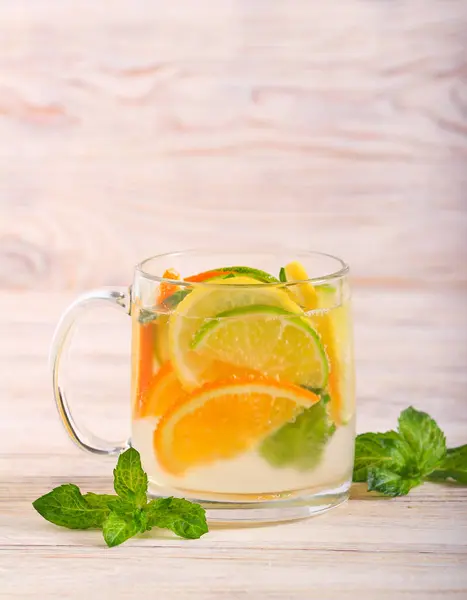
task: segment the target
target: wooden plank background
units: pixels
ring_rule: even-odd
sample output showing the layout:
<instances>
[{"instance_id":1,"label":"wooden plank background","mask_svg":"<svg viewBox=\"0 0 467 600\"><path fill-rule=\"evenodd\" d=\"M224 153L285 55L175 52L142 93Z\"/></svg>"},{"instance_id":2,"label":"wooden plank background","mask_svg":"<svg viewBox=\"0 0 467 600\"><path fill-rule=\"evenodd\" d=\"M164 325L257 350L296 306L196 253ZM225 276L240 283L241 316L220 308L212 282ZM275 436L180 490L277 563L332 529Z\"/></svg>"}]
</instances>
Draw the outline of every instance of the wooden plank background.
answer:
<instances>
[{"instance_id":1,"label":"wooden plank background","mask_svg":"<svg viewBox=\"0 0 467 600\"><path fill-rule=\"evenodd\" d=\"M96 286L129 284L135 262L158 252L205 245L273 243L323 250L340 255L350 263L353 275L360 430L392 427L400 410L411 403L432 413L446 430L451 445L467 441L467 3L463 0L215 0L140 1L0 0L0 411L0 506L5 514L0 542L0 577L8 573L5 597L32 594L33 580L16 572L12 547L21 550L26 572L34 573L46 563L55 537L43 528L30 546L27 538L38 522L27 509L31 497L66 479L107 481L110 465L81 455L65 438L54 411L46 362L48 346L58 314L78 292ZM425 598L434 590L460 598L467 583L462 577L467 517L462 492L445 493L451 517L442 518L447 504L431 502L437 493L429 485L419 498L418 526L404 539L404 521L390 514L387 524L402 546L388 548L384 566L350 539L359 532L373 549L385 542L371 535L380 522L377 511L364 523L368 503L356 504L354 522L341 512L334 531L329 520L312 527L331 547L316 546L314 555L326 577L334 573L335 550L366 552L345 563L347 571L323 599L367 586L369 597L392 598L383 579L368 588L367 569L384 573L405 598ZM73 381L84 422L97 423L101 433L124 434L127 429L128 345L129 322L112 311L98 313L78 339ZM300 528L251 534L260 549L238 550L229 533L217 534L191 558L225 551L241 573L228 598L241 597L253 575L247 564L267 548L265 563L254 563L266 585L273 571L275 588L254 587L256 598L303 598L308 580ZM285 543L282 534L295 540L280 572L274 548ZM63 592L58 572L47 571L50 598ZM436 554L410 572L413 554L435 548ZM297 580L288 597L281 586L298 560ZM197 577L176 587L181 596L202 583ZM219 558L220 583L231 581L232 571ZM132 549L134 575L145 550ZM170 545L163 556L168 566L177 553ZM173 583L169 572L161 584L167 594ZM72 559L85 565L90 549ZM17 529L10 517L26 516ZM215 583L212 598L224 597ZM433 519L433 530L425 532L426 520ZM448 557L461 552L463 564ZM84 579L76 590L89 591ZM54 557L70 556L64 547Z\"/></svg>"},{"instance_id":2,"label":"wooden plank background","mask_svg":"<svg viewBox=\"0 0 467 600\"><path fill-rule=\"evenodd\" d=\"M4 1L0 3L0 179L1 216L0 281L2 289L62 290L128 281L133 263L150 254L228 239L236 242L272 240L333 251L349 260L357 276L411 287L428 284L466 284L462 256L467 229L465 208L467 137L467 9L464 0L342 0L327 4L302 0L217 0L153 1L113 0L111 4L57 0Z\"/></svg>"}]
</instances>

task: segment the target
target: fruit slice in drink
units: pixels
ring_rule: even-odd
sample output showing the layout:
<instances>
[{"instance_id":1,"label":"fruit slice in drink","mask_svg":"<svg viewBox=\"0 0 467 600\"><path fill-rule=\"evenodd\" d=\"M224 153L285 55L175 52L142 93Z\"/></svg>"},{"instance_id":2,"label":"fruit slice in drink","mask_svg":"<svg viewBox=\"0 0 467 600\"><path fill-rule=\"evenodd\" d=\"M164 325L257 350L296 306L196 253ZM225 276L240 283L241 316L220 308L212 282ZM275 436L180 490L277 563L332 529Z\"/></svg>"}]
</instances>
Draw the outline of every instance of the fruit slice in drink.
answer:
<instances>
[{"instance_id":1,"label":"fruit slice in drink","mask_svg":"<svg viewBox=\"0 0 467 600\"><path fill-rule=\"evenodd\" d=\"M351 364L351 357L344 357L346 349L351 348L349 337L351 336L349 306L348 302L335 306L336 301L342 302L342 298L337 297L337 291L332 285L315 286L305 280L310 279L301 263L295 262L284 267L288 282L298 281L303 282L288 288L305 309L328 308L326 312L314 314L312 319L319 333L329 361L329 374L328 389L331 399L330 408L331 416L336 424L346 424L354 413L354 385Z\"/></svg>"},{"instance_id":2,"label":"fruit slice in drink","mask_svg":"<svg viewBox=\"0 0 467 600\"><path fill-rule=\"evenodd\" d=\"M157 459L164 470L174 475L181 475L190 468L209 464L221 460L231 459L249 450L254 450L265 437L296 417L304 410L319 401L320 397L303 388L291 384L281 383L271 379L253 380L247 378L243 380L230 380L208 384L197 390L175 405L165 413L154 433L154 448Z\"/></svg>"},{"instance_id":3,"label":"fruit slice in drink","mask_svg":"<svg viewBox=\"0 0 467 600\"><path fill-rule=\"evenodd\" d=\"M239 276L243 276L255 279L259 282L268 283L279 283L279 280L270 274L262 270L244 266L232 266L230 267L223 267L207 271L187 277L184 281L191 282L202 282L224 277L230 275Z\"/></svg>"},{"instance_id":4,"label":"fruit slice in drink","mask_svg":"<svg viewBox=\"0 0 467 600\"><path fill-rule=\"evenodd\" d=\"M193 290L182 300L170 317L169 322L169 342L170 358L179 379L184 387L191 389L198 387L207 381L212 380L214 374L210 373L211 363L214 357L210 354L194 349L192 345L193 337L206 321L227 310L258 304L265 306L275 306L291 313L299 314L301 309L284 290L260 285L258 281L249 277L239 276L234 279L219 279L212 287L208 285ZM243 366L253 368L252 364L244 364Z\"/></svg>"},{"instance_id":5,"label":"fruit slice in drink","mask_svg":"<svg viewBox=\"0 0 467 600\"><path fill-rule=\"evenodd\" d=\"M212 319L205 322L192 338L191 347L211 360L215 359L241 367L249 367L265 376L315 389L322 389L326 386L328 375L327 358L319 337L308 320L277 306L259 305L252 305L239 307L219 313Z\"/></svg>"},{"instance_id":6,"label":"fruit slice in drink","mask_svg":"<svg viewBox=\"0 0 467 600\"><path fill-rule=\"evenodd\" d=\"M285 266L284 270L287 282L301 282L303 283L298 283L289 289L296 298L300 305L308 310L317 308L318 304L318 295L313 285L305 281L309 279L309 277L305 269L301 263L297 261L293 261Z\"/></svg>"},{"instance_id":7,"label":"fruit slice in drink","mask_svg":"<svg viewBox=\"0 0 467 600\"><path fill-rule=\"evenodd\" d=\"M167 361L152 378L149 382L144 393L139 396L137 404L134 414L135 418L156 417L160 417L173 405L182 399L187 395L177 378L171 363Z\"/></svg>"}]
</instances>

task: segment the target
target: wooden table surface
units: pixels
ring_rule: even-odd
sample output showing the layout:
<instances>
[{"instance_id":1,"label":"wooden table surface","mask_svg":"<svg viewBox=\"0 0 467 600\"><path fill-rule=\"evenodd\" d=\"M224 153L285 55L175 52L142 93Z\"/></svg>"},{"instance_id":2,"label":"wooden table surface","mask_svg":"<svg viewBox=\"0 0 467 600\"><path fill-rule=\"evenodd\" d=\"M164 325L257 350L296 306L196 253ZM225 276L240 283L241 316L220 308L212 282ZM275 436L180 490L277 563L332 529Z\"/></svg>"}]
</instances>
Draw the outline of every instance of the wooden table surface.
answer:
<instances>
[{"instance_id":1,"label":"wooden table surface","mask_svg":"<svg viewBox=\"0 0 467 600\"><path fill-rule=\"evenodd\" d=\"M0 598L136 598L144 594L163 599L382 599L467 598L467 491L458 487L426 485L397 500L374 498L355 487L351 501L326 515L293 524L243 529L214 529L200 541L185 541L148 535L109 551L99 533L64 530L44 522L31 507L31 501L54 486L71 480L87 490L110 491L113 462L81 454L64 435L53 404L47 361L48 345L61 311L81 290L102 285L128 285L135 262L156 253L203 245L280 243L330 252L344 257L352 267L355 314L359 431L391 429L400 411L411 404L432 414L446 432L450 446L467 442L467 203L467 43L467 5L465 0L343 0L317 3L306 0L208 0L80 2L2 0L0 8ZM105 309L86 319L74 343L69 374L73 406L88 427L115 440L127 435L129 413L129 318Z\"/></svg>"}]
</instances>

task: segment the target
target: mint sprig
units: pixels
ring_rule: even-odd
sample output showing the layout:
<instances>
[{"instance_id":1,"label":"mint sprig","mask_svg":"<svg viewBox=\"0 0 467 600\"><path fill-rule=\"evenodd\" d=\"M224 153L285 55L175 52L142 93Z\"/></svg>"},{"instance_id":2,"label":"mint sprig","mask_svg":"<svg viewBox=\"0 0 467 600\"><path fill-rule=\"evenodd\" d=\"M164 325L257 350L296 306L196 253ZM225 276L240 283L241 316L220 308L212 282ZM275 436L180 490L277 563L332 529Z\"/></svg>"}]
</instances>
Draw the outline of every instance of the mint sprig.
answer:
<instances>
[{"instance_id":1,"label":"mint sprig","mask_svg":"<svg viewBox=\"0 0 467 600\"><path fill-rule=\"evenodd\" d=\"M147 501L148 478L142 467L139 453L131 447L120 455L114 473L114 487L117 495L88 493L83 495L75 484L65 484L58 487L34 501L33 506L42 517L57 525L73 529L102 529L105 542L109 547L118 545L136 535L150 530L154 527L169 529L179 536L188 539L196 539L208 532L205 511L200 505L184 499L170 497Z\"/></svg>"},{"instance_id":2,"label":"mint sprig","mask_svg":"<svg viewBox=\"0 0 467 600\"><path fill-rule=\"evenodd\" d=\"M367 482L369 491L376 491L384 495L394 497L408 494L410 490L427 480L438 481L452 479L460 483L467 484L467 445L447 450L445 435L435 421L426 413L410 407L400 413L398 424L398 430L381 433L365 433L357 436L355 447L355 459L353 477L353 482Z\"/></svg>"}]
</instances>

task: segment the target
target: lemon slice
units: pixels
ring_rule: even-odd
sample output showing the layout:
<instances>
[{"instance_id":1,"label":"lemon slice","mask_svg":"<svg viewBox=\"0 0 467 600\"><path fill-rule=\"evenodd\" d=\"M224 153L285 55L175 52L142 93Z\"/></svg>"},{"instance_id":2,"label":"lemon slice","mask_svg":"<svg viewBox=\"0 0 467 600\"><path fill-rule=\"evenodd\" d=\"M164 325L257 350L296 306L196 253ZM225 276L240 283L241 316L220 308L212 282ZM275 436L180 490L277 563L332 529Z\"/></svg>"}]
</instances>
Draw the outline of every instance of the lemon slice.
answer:
<instances>
[{"instance_id":1,"label":"lemon slice","mask_svg":"<svg viewBox=\"0 0 467 600\"><path fill-rule=\"evenodd\" d=\"M205 322L192 338L191 348L214 360L218 360L240 367L247 367L265 376L317 389L325 388L328 377L328 364L326 355L318 334L311 326L308 320L277 306L257 305L239 307L217 314L215 318Z\"/></svg>"},{"instance_id":2,"label":"lemon slice","mask_svg":"<svg viewBox=\"0 0 467 600\"><path fill-rule=\"evenodd\" d=\"M321 336L329 361L330 369L328 383L328 391L331 399L330 404L330 413L333 420L336 424L345 424L349 422L355 413L355 382L350 304L347 302L341 306L335 307L326 312L314 316L313 321Z\"/></svg>"},{"instance_id":3,"label":"lemon slice","mask_svg":"<svg viewBox=\"0 0 467 600\"><path fill-rule=\"evenodd\" d=\"M312 406L320 400L319 396L298 386L281 383L268 379L252 381L247 378L242 380L215 382L207 385L191 394L170 408L163 416L154 433L153 441L156 458L163 469L174 475L181 475L190 468L232 458L257 447L263 439L287 423L294 420L303 410Z\"/></svg>"},{"instance_id":4,"label":"lemon slice","mask_svg":"<svg viewBox=\"0 0 467 600\"><path fill-rule=\"evenodd\" d=\"M257 304L279 307L291 313L298 314L302 312L300 308L284 290L261 284L258 280L243 276L238 276L233 279L220 279L212 287L208 285L195 289L181 301L170 316L168 333L170 358L179 379L187 389L192 389L201 385L212 378L208 373L211 368L210 357L193 349L192 344L193 337L207 319L212 318L221 312L239 307Z\"/></svg>"},{"instance_id":5,"label":"lemon slice","mask_svg":"<svg viewBox=\"0 0 467 600\"><path fill-rule=\"evenodd\" d=\"M297 261L288 264L285 268L285 272L287 281L304 281L288 288L302 306L310 310L318 308L327 310L314 314L312 318L314 325L319 333L329 361L329 371L328 390L331 398L330 411L332 419L338 424L345 424L351 419L355 411L355 398L350 313L349 304L339 304L341 300L338 288L331 285L314 286L306 281L309 277L303 265Z\"/></svg>"},{"instance_id":6,"label":"lemon slice","mask_svg":"<svg viewBox=\"0 0 467 600\"><path fill-rule=\"evenodd\" d=\"M309 277L305 269L301 263L297 261L293 261L286 265L284 269L287 282L304 282L288 287L289 291L295 296L300 305L310 310L316 308L318 305L318 298L317 293L313 285L305 281L309 279Z\"/></svg>"}]
</instances>

